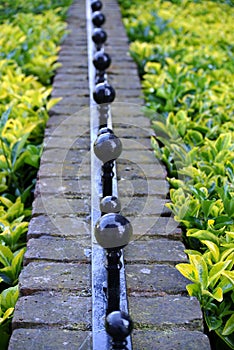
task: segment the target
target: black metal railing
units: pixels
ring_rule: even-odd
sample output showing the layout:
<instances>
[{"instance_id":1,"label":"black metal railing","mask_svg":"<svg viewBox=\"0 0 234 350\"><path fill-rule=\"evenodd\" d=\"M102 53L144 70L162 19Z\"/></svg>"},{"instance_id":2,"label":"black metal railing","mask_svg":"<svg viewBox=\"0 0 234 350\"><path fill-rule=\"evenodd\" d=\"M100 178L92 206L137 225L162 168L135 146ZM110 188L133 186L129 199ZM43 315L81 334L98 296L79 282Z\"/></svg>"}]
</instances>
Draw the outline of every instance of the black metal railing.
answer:
<instances>
[{"instance_id":1,"label":"black metal railing","mask_svg":"<svg viewBox=\"0 0 234 350\"><path fill-rule=\"evenodd\" d=\"M105 322L105 328L107 333L111 338L110 345L110 349L127 350L131 348L131 343L128 344L128 340L133 328L133 323L130 317L126 311L121 310L121 269L123 269L122 256L122 250L129 242L132 236L132 227L128 219L121 215L121 205L119 199L114 194L113 185L115 161L121 155L122 149L122 144L120 140L114 133L108 121L110 117L110 104L114 101L116 93L113 87L108 83L106 70L108 69L111 63L111 58L108 54L104 52L104 44L107 39L107 32L101 28L105 21L105 15L101 12L103 3L99 0L90 1L92 28L91 36L95 49L93 53L92 61L95 71L93 93L92 97L95 102L96 106L98 122L98 131L93 144L93 151L95 155L101 162L101 181L102 191L100 203L100 217L95 221L94 233L97 243L106 251L106 284L104 289L106 299ZM98 344L101 346L101 339Z\"/></svg>"}]
</instances>

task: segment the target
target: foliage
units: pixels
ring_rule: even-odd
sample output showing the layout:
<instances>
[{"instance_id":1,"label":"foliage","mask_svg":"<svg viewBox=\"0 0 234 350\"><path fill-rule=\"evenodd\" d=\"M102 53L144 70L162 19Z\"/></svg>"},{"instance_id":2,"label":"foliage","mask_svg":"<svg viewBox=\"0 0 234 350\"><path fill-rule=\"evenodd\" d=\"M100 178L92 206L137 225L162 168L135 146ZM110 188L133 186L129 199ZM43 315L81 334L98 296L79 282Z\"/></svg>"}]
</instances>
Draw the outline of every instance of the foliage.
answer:
<instances>
[{"instance_id":1,"label":"foliage","mask_svg":"<svg viewBox=\"0 0 234 350\"><path fill-rule=\"evenodd\" d=\"M18 290L18 286L14 286L16 287L11 287L4 290L0 295L0 324L1 344L1 348L3 349L7 349L9 339L11 330L11 320L13 316L14 308L15 305L18 298L19 293Z\"/></svg>"},{"instance_id":2,"label":"foliage","mask_svg":"<svg viewBox=\"0 0 234 350\"><path fill-rule=\"evenodd\" d=\"M234 63L234 45L232 31L234 12L232 1L194 1L190 0L170 1L133 1L121 0L126 28L131 40L130 51L138 65L146 102L146 114L151 118L156 137L152 140L155 153L167 166L171 188L170 193L171 201L168 205L183 228L189 262L177 265L178 270L193 283L187 286L189 295L197 297L201 304L208 329L216 333L229 349L234 349L234 275L233 271L234 255L234 129L233 99Z\"/></svg>"},{"instance_id":3,"label":"foliage","mask_svg":"<svg viewBox=\"0 0 234 350\"><path fill-rule=\"evenodd\" d=\"M43 13L47 10L57 10L60 17L64 18L68 6L70 6L73 0L33 0L35 1L27 0L0 0L0 21L11 19L13 18L15 14L19 13L27 13L38 14Z\"/></svg>"},{"instance_id":4,"label":"foliage","mask_svg":"<svg viewBox=\"0 0 234 350\"><path fill-rule=\"evenodd\" d=\"M0 0L0 135L0 293L0 328L1 350L7 349L9 339L11 331L11 322L16 301L18 297L18 279L22 266L26 243L26 234L31 213L31 207L36 176L40 160L45 125L48 118L48 111L59 99L50 99L51 89L51 79L59 65L56 61L59 48L58 44L66 33L66 26L62 19L67 11L66 5L70 5L71 0L37 0L33 1L25 0Z\"/></svg>"}]
</instances>

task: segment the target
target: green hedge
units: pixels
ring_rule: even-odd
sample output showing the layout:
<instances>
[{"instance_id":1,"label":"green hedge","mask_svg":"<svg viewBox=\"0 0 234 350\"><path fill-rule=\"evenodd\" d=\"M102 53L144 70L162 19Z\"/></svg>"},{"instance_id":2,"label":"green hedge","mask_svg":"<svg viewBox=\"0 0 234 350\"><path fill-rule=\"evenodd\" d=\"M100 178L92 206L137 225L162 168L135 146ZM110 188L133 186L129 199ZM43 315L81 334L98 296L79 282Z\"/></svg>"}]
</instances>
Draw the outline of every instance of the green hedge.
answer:
<instances>
[{"instance_id":1,"label":"green hedge","mask_svg":"<svg viewBox=\"0 0 234 350\"><path fill-rule=\"evenodd\" d=\"M157 136L152 140L156 156L166 164L171 188L170 192L171 202L168 206L173 211L175 218L183 228L189 263L177 265L178 270L193 283L187 286L189 295L197 297L204 312L204 317L209 331L218 335L214 349L234 349L234 273L233 269L234 259L234 111L233 105L234 97L233 83L234 79L234 48L233 25L234 10L232 1L149 1L138 0L132 1L121 0L122 11L128 34L131 40L130 51L138 66L145 98L146 114L150 117Z\"/></svg>"},{"instance_id":2,"label":"green hedge","mask_svg":"<svg viewBox=\"0 0 234 350\"><path fill-rule=\"evenodd\" d=\"M66 33L66 25L63 20L67 7L72 2L67 0L63 1L14 1L0 1L0 137L0 294L0 328L1 350L7 349L11 328L11 321L18 296L18 277L21 270L26 243L26 234L31 213L31 208L34 187L42 149L42 143L45 125L48 118L48 111L59 99L50 99L51 89L51 79L59 65L56 61L59 48L58 44Z\"/></svg>"}]
</instances>

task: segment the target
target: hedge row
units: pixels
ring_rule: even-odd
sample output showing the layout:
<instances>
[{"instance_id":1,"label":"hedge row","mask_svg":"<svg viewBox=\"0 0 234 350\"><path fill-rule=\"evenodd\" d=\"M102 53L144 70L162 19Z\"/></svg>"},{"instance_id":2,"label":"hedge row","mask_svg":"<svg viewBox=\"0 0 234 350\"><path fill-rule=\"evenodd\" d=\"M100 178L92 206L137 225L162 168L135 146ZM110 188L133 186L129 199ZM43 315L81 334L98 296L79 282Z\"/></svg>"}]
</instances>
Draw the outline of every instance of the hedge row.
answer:
<instances>
[{"instance_id":1,"label":"hedge row","mask_svg":"<svg viewBox=\"0 0 234 350\"><path fill-rule=\"evenodd\" d=\"M64 15L70 0L57 1L41 0L31 1L19 0L15 1L5 0L0 6L0 141L0 293L0 328L1 350L7 349L11 328L11 321L18 296L18 277L21 270L26 243L26 234L30 217L34 186L42 149L42 143L45 125L48 118L48 111L58 100L50 99L51 89L51 79L58 65L56 61L59 48L58 44L66 32L66 25L63 20Z\"/></svg>"},{"instance_id":2,"label":"hedge row","mask_svg":"<svg viewBox=\"0 0 234 350\"><path fill-rule=\"evenodd\" d=\"M178 1L140 0L131 1L121 0L122 11L128 34L131 40L130 51L138 66L145 98L146 114L150 117L157 136L152 140L156 156L166 164L171 188L170 193L171 203L168 205L183 229L189 263L177 265L178 270L192 283L187 285L189 296L196 296L200 302L208 330L218 336L215 341L214 349L234 349L234 273L233 269L234 259L234 114L233 110L234 92L233 88L234 74L234 55L233 24L234 10L232 1L196 1L182 0Z\"/></svg>"}]
</instances>

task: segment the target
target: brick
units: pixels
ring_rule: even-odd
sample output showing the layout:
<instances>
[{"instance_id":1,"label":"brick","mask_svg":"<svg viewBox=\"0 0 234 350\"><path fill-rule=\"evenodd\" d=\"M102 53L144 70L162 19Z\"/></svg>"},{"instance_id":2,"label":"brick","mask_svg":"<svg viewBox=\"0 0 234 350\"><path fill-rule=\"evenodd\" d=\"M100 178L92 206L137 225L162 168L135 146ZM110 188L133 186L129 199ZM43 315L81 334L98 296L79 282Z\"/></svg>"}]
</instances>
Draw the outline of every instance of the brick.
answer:
<instances>
[{"instance_id":1,"label":"brick","mask_svg":"<svg viewBox=\"0 0 234 350\"><path fill-rule=\"evenodd\" d=\"M55 177L53 178L50 177L46 178L42 178L37 181L36 187L35 191L37 195L39 194L50 195L52 194L56 196L65 196L66 198L70 197L70 198L74 195L77 199L79 196L82 200L82 198L87 198L90 196L91 188L91 184L90 180L80 180L66 179L66 180L62 177Z\"/></svg>"},{"instance_id":2,"label":"brick","mask_svg":"<svg viewBox=\"0 0 234 350\"><path fill-rule=\"evenodd\" d=\"M67 88L62 88L56 87L58 88L53 88L51 95L54 98L60 97L62 96L63 98L67 96L76 96L81 97L81 96L85 97L89 97L89 92L88 88L86 89L77 89L76 91L72 91L71 88L70 89L68 85Z\"/></svg>"},{"instance_id":3,"label":"brick","mask_svg":"<svg viewBox=\"0 0 234 350\"><path fill-rule=\"evenodd\" d=\"M133 331L132 339L134 348L136 350L148 349L161 350L206 350L210 348L209 340L208 337L201 332L197 331L186 331L177 329L174 331L169 330L165 331L155 331L146 329L148 330L139 330Z\"/></svg>"},{"instance_id":4,"label":"brick","mask_svg":"<svg viewBox=\"0 0 234 350\"><path fill-rule=\"evenodd\" d=\"M62 138L57 136L46 136L43 143L45 148L53 148L62 149L83 150L89 150L90 148L90 137L86 135L88 132L84 133L86 134L80 135L83 137L75 138L70 138L69 135Z\"/></svg>"},{"instance_id":5,"label":"brick","mask_svg":"<svg viewBox=\"0 0 234 350\"><path fill-rule=\"evenodd\" d=\"M126 124L120 124L122 125L117 124L116 127L114 123L114 130L116 135L124 140L127 145L129 146L130 142L128 140L129 138L134 139L135 139L141 143L143 138L150 139L151 136L154 136L154 133L152 129L142 128L141 128L138 126L134 127L133 125L129 125L126 119ZM140 146L143 148L144 146L145 145ZM151 154L153 153L151 152L150 152ZM126 149L127 151L127 146ZM127 143L128 141L128 145Z\"/></svg>"},{"instance_id":6,"label":"brick","mask_svg":"<svg viewBox=\"0 0 234 350\"><path fill-rule=\"evenodd\" d=\"M77 262L81 262L85 263L90 262L91 248L91 237L85 239L82 237L70 239L50 237L43 236L43 237L35 239L30 239L27 243L27 250L24 256L24 263L25 265L35 260L43 260L57 262L71 262L75 263Z\"/></svg>"},{"instance_id":7,"label":"brick","mask_svg":"<svg viewBox=\"0 0 234 350\"><path fill-rule=\"evenodd\" d=\"M181 262L186 262L187 260L186 254L184 252L185 247L181 242L164 239L155 239L153 240L148 238L144 240L132 240L125 249L124 257L128 264L131 263L152 264L157 262L162 263L171 263L173 264Z\"/></svg>"},{"instance_id":8,"label":"brick","mask_svg":"<svg viewBox=\"0 0 234 350\"><path fill-rule=\"evenodd\" d=\"M163 167L161 163L155 158L155 162L154 163L144 164L138 164L131 161L130 160L120 159L117 160L117 175L120 180L122 178L131 180L132 179L149 179L147 180L154 179L165 179L165 178L167 174L166 173L165 167Z\"/></svg>"},{"instance_id":9,"label":"brick","mask_svg":"<svg viewBox=\"0 0 234 350\"><path fill-rule=\"evenodd\" d=\"M152 216L141 216L132 218L130 218L131 224L133 228L134 239L144 239L144 237L152 236L161 237L166 237L174 240L178 240L182 239L181 229L178 227L178 223L171 217L162 217L154 215Z\"/></svg>"},{"instance_id":10,"label":"brick","mask_svg":"<svg viewBox=\"0 0 234 350\"><path fill-rule=\"evenodd\" d=\"M90 213L90 198L86 198L82 199L78 198L77 199L73 198L57 197L46 195L39 196L34 200L32 214L36 216L44 214L49 215L60 215L67 216L69 215L74 216L76 215L80 217L83 216L88 216Z\"/></svg>"},{"instance_id":11,"label":"brick","mask_svg":"<svg viewBox=\"0 0 234 350\"><path fill-rule=\"evenodd\" d=\"M72 164L66 163L41 163L38 175L39 178L44 177L58 177L63 176L64 179L75 178L87 178L89 177L91 172L90 168L90 164L88 159L88 155L87 154L87 158L83 159L82 162L78 163L70 163Z\"/></svg>"},{"instance_id":12,"label":"brick","mask_svg":"<svg viewBox=\"0 0 234 350\"><path fill-rule=\"evenodd\" d=\"M76 113L80 111L80 108L88 107L89 105L89 99L84 97L78 101L77 100L77 104L66 105L64 104L60 105L56 104L55 106L51 108L50 113L57 114L65 114L71 115Z\"/></svg>"},{"instance_id":13,"label":"brick","mask_svg":"<svg viewBox=\"0 0 234 350\"><path fill-rule=\"evenodd\" d=\"M88 155L90 151L82 149L78 150L71 149L72 143L71 145L67 145L67 147L62 149L55 148L57 149L50 148L46 148L43 153L41 158L41 162L44 163L48 162L55 163L81 163L83 159L87 157L87 153Z\"/></svg>"},{"instance_id":14,"label":"brick","mask_svg":"<svg viewBox=\"0 0 234 350\"><path fill-rule=\"evenodd\" d=\"M90 236L91 229L89 220L85 220L84 218L78 218L77 216L71 217L73 216L52 215L48 216L44 215L40 215L31 219L27 236L29 240L31 238L36 238L45 235L59 237L76 237L78 241L81 236Z\"/></svg>"},{"instance_id":15,"label":"brick","mask_svg":"<svg viewBox=\"0 0 234 350\"><path fill-rule=\"evenodd\" d=\"M85 331L75 331L65 330L59 329L50 328L46 329L18 329L14 330L9 345L8 350L56 350L60 349L73 350L90 350L91 348L92 336L91 332Z\"/></svg>"},{"instance_id":16,"label":"brick","mask_svg":"<svg viewBox=\"0 0 234 350\"><path fill-rule=\"evenodd\" d=\"M162 265L153 264L149 265L145 264L138 264L130 265L126 264L126 272L128 293L132 295L141 294L159 295L167 293L172 294L184 293L186 290L186 285L188 282L174 267L166 265L160 264Z\"/></svg>"},{"instance_id":17,"label":"brick","mask_svg":"<svg viewBox=\"0 0 234 350\"><path fill-rule=\"evenodd\" d=\"M149 195L147 196L154 195L152 196L158 195L162 197L162 198L166 198L167 195L169 190L168 182L164 180L159 180L147 179L147 177L144 179L126 179L122 178L118 181L118 185L119 197L121 198L125 196L129 197L127 198L131 198L134 196L144 196Z\"/></svg>"},{"instance_id":18,"label":"brick","mask_svg":"<svg viewBox=\"0 0 234 350\"><path fill-rule=\"evenodd\" d=\"M68 124L66 119L66 123L62 122L59 125L51 124L51 128L47 129L45 133L46 136L49 135L64 137L64 135L65 135L70 138L74 138L74 142L75 142L77 138L82 137L82 135L86 135L86 134L90 128L90 127L89 123L84 120L82 124L80 122L77 127L73 126L77 124L74 123ZM78 116L78 114L74 114L73 116L72 114L72 118Z\"/></svg>"},{"instance_id":19,"label":"brick","mask_svg":"<svg viewBox=\"0 0 234 350\"><path fill-rule=\"evenodd\" d=\"M196 330L203 331L203 326L202 313L197 299L183 296L173 295L162 296L149 298L145 297L129 297L129 305L130 313L135 325L135 329L139 329L150 328L156 330L165 330L167 329L172 330L175 328L181 328L189 330Z\"/></svg>"},{"instance_id":20,"label":"brick","mask_svg":"<svg viewBox=\"0 0 234 350\"><path fill-rule=\"evenodd\" d=\"M52 326L56 325L69 330L89 330L91 321L91 298L79 296L75 294L65 292L61 293L50 292L52 293L43 292L34 295L30 295L20 298L14 313L13 328L29 327L29 328L37 326Z\"/></svg>"},{"instance_id":21,"label":"brick","mask_svg":"<svg viewBox=\"0 0 234 350\"><path fill-rule=\"evenodd\" d=\"M123 197L121 199L121 205L122 209L121 211L123 215L132 217L132 216L136 217L145 216L168 216L171 214L170 210L164 205L169 202L168 201L162 198L155 196L144 196L140 197L131 197L133 198Z\"/></svg>"},{"instance_id":22,"label":"brick","mask_svg":"<svg viewBox=\"0 0 234 350\"><path fill-rule=\"evenodd\" d=\"M19 278L20 288L21 295L29 295L36 292L43 291L73 291L85 295L90 293L90 266L86 264L42 262L32 262L23 268Z\"/></svg>"}]
</instances>

